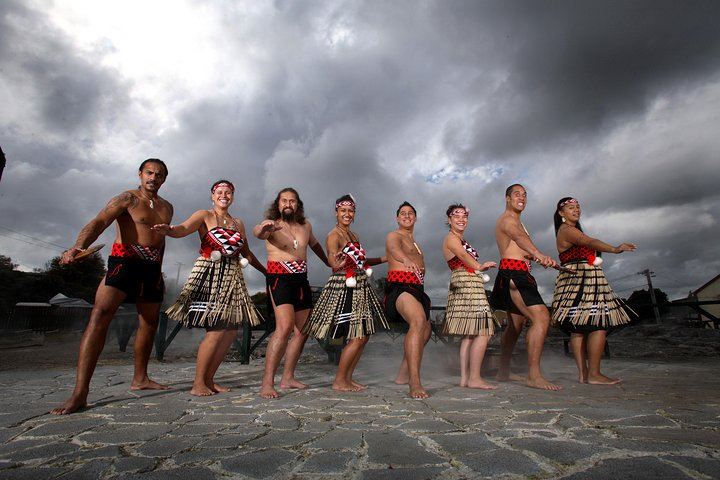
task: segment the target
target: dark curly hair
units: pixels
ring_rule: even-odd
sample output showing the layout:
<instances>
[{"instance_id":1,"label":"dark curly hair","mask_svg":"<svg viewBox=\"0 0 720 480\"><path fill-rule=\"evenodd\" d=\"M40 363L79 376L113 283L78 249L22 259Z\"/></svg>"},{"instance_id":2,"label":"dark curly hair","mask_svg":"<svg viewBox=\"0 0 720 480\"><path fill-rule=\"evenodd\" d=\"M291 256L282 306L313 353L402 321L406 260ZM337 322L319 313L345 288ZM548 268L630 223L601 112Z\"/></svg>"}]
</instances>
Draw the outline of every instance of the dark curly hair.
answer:
<instances>
[{"instance_id":1,"label":"dark curly hair","mask_svg":"<svg viewBox=\"0 0 720 480\"><path fill-rule=\"evenodd\" d=\"M279 191L275 199L268 208L265 213L265 219L278 220L282 217L279 207L279 201L281 194L289 192L295 195L297 200L297 208L294 214L293 221L301 225L305 224L306 220L304 212L304 205L297 192L294 188L286 187Z\"/></svg>"}]
</instances>

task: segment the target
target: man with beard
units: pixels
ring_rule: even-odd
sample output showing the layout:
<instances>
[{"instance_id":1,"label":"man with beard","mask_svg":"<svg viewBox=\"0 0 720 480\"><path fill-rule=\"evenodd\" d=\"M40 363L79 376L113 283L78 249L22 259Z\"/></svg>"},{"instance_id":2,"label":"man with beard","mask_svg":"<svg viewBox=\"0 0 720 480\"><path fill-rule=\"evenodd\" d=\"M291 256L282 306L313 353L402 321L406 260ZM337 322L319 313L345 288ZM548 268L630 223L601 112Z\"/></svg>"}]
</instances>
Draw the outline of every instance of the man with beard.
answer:
<instances>
[{"instance_id":1,"label":"man with beard","mask_svg":"<svg viewBox=\"0 0 720 480\"><path fill-rule=\"evenodd\" d=\"M281 360L285 356L283 371L280 382L280 389L308 387L295 378L295 369L308 336L301 332L312 307L312 298L307 276L307 247L309 246L326 265L330 266L322 247L313 234L311 224L305 219L303 203L294 189L289 187L281 190L266 212L264 221L254 227L253 233L258 239L265 240L267 252L267 270L266 281L268 297L272 303L276 322L275 331L268 343L265 367L260 394L264 398L275 398L279 396L274 386L275 374Z\"/></svg>"},{"instance_id":2,"label":"man with beard","mask_svg":"<svg viewBox=\"0 0 720 480\"><path fill-rule=\"evenodd\" d=\"M506 311L508 319L506 328L501 338L501 350L500 363L497 375L497 381L525 381L528 386L535 388L555 391L563 388L545 379L541 372L540 362L546 336L550 322L550 314L538 291L536 282L530 271L529 257L546 268L558 266L556 262L550 257L544 254L535 246L521 221L521 215L525 208L527 200L527 192L521 184L514 184L505 189L506 208L496 222L496 240L501 259L490 301L493 308ZM524 378L510 373L510 365L512 352L527 319L531 321L526 337L528 364L528 377Z\"/></svg>"},{"instance_id":3,"label":"man with beard","mask_svg":"<svg viewBox=\"0 0 720 480\"><path fill-rule=\"evenodd\" d=\"M137 189L125 191L111 199L102 211L81 230L73 247L63 253L61 264L74 263L78 254L90 246L113 222L117 222L117 233L108 262L107 274L98 287L89 322L82 337L79 350L76 383L71 397L60 407L53 409L50 413L58 415L69 414L86 407L90 381L106 340L109 325L120 304L126 302L136 302L139 321L134 347L135 367L130 390L154 389L161 390L170 388L151 380L146 372L159 320L160 309L164 293L164 285L161 267L165 236L150 229L154 225L160 223L170 223L173 213L172 205L158 195L159 188L163 185L168 173L166 165L160 159L147 159L140 164L139 173L140 184Z\"/></svg>"}]
</instances>

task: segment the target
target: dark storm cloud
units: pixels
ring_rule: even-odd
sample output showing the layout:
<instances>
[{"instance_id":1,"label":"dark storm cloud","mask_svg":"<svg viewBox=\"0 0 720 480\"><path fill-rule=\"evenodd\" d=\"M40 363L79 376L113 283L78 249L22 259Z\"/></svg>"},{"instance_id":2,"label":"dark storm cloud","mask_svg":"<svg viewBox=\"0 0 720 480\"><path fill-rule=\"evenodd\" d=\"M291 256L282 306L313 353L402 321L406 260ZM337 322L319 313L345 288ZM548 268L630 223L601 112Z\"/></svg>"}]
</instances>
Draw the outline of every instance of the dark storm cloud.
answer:
<instances>
[{"instance_id":1,"label":"dark storm cloud","mask_svg":"<svg viewBox=\"0 0 720 480\"><path fill-rule=\"evenodd\" d=\"M643 2L631 1L594 2L590 1L526 2L453 2L436 4L436 12L442 23L456 27L447 31L469 51L466 60L476 55L479 67L505 77L472 119L476 126L478 148L491 156L506 157L544 144L561 145L591 137L599 130L613 127L619 122L644 110L653 99L667 89L694 88L698 79L718 72L720 53L720 33L716 20L720 15L720 4L712 1L687 3L672 1ZM487 45L494 46L500 54L485 56ZM466 46L476 42L483 47Z\"/></svg>"}]
</instances>

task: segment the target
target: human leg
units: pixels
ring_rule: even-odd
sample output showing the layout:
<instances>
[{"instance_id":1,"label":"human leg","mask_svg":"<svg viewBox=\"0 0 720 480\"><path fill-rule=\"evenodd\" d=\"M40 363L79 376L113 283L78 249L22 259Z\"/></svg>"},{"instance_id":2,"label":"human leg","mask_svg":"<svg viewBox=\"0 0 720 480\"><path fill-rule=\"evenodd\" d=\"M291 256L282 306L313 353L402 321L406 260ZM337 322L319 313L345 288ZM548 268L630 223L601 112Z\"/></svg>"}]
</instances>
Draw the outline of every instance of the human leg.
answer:
<instances>
[{"instance_id":1,"label":"human leg","mask_svg":"<svg viewBox=\"0 0 720 480\"><path fill-rule=\"evenodd\" d=\"M501 337L501 349L498 372L496 378L499 381L519 381L526 379L522 377L511 373L510 367L513 351L522 330L526 321L525 317L520 314L508 312L507 319L507 325Z\"/></svg>"},{"instance_id":2,"label":"human leg","mask_svg":"<svg viewBox=\"0 0 720 480\"><path fill-rule=\"evenodd\" d=\"M586 339L586 335L582 333L571 333L570 343L575 361L578 371L578 383L587 383L588 366L587 363L586 350L587 344Z\"/></svg>"},{"instance_id":3,"label":"human leg","mask_svg":"<svg viewBox=\"0 0 720 480\"><path fill-rule=\"evenodd\" d=\"M301 310L294 313L294 327L292 337L288 343L280 384L280 388L307 388L307 385L299 381L295 377L295 369L304 348L308 335L302 332L303 327L310 313L310 309Z\"/></svg>"},{"instance_id":4,"label":"human leg","mask_svg":"<svg viewBox=\"0 0 720 480\"><path fill-rule=\"evenodd\" d=\"M116 288L105 286L103 278L96 293L94 306L90 315L90 319L82 337L79 348L75 387L69 399L60 407L54 409L49 413L57 415L69 414L87 406L87 398L89 390L89 385L100 355L104 347L109 325L117 309L127 295Z\"/></svg>"},{"instance_id":5,"label":"human leg","mask_svg":"<svg viewBox=\"0 0 720 480\"><path fill-rule=\"evenodd\" d=\"M490 337L487 335L478 335L471 339L469 347L468 361L469 365L468 372L469 377L466 386L470 388L475 388L487 390L493 390L498 387L485 382L481 375L481 368L484 357Z\"/></svg>"},{"instance_id":6,"label":"human leg","mask_svg":"<svg viewBox=\"0 0 720 480\"><path fill-rule=\"evenodd\" d=\"M161 303L137 303L137 309L139 322L135 337L134 349L135 359L135 365L132 383L131 384L131 390L141 390L145 389L164 390L169 389L169 387L158 383L150 379L147 372L148 366L159 321Z\"/></svg>"},{"instance_id":7,"label":"human leg","mask_svg":"<svg viewBox=\"0 0 720 480\"><path fill-rule=\"evenodd\" d=\"M276 398L279 396L274 387L274 380L275 374L280 362L286 351L288 344L288 339L294 327L294 308L291 304L273 305L276 325L275 330L268 343L265 360L265 366L260 394L264 398Z\"/></svg>"},{"instance_id":8,"label":"human leg","mask_svg":"<svg viewBox=\"0 0 720 480\"><path fill-rule=\"evenodd\" d=\"M397 310L409 326L404 342L404 360L400 370L406 369L411 398L423 399L429 396L421 384L420 373L420 369L425 345L430 338L431 330L422 305L415 297L408 293L403 293L397 298L396 305Z\"/></svg>"},{"instance_id":9,"label":"human leg","mask_svg":"<svg viewBox=\"0 0 720 480\"><path fill-rule=\"evenodd\" d=\"M237 337L238 331L237 329L231 329L229 330L223 330L223 334L220 343L217 348L212 359L212 362L209 373L209 383L206 384L212 388L215 393L229 392L231 388L224 387L215 382L214 378L219 367L224 360L231 346Z\"/></svg>"},{"instance_id":10,"label":"human leg","mask_svg":"<svg viewBox=\"0 0 720 480\"><path fill-rule=\"evenodd\" d=\"M332 387L333 390L344 391L359 391L364 387L352 381L352 374L367 341L368 336L351 339L347 342L342 351L335 378Z\"/></svg>"},{"instance_id":11,"label":"human leg","mask_svg":"<svg viewBox=\"0 0 720 480\"><path fill-rule=\"evenodd\" d=\"M196 396L209 396L217 393L212 389L211 376L210 372L215 352L219 349L223 332L218 330L211 330L206 332L206 335L199 345L197 354L195 375L192 387L190 393Z\"/></svg>"},{"instance_id":12,"label":"human leg","mask_svg":"<svg viewBox=\"0 0 720 480\"><path fill-rule=\"evenodd\" d=\"M459 353L460 367L460 387L466 387L468 382L469 374L470 361L469 354L470 346L474 337L469 335L467 336L463 336L460 343Z\"/></svg>"},{"instance_id":13,"label":"human leg","mask_svg":"<svg viewBox=\"0 0 720 480\"><path fill-rule=\"evenodd\" d=\"M607 332L604 330L598 330L589 333L587 342L588 352L588 368L587 383L592 384L616 384L620 382L620 379L608 377L601 373L600 368L601 361L606 342Z\"/></svg>"}]
</instances>

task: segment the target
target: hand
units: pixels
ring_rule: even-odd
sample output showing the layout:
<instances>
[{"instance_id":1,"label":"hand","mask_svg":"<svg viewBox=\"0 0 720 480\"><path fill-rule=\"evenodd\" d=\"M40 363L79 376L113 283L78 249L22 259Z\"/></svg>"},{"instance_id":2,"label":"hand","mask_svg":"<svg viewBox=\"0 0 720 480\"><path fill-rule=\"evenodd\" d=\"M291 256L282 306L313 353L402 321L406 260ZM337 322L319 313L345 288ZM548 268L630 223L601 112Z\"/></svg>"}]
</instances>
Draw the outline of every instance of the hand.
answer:
<instances>
[{"instance_id":1,"label":"hand","mask_svg":"<svg viewBox=\"0 0 720 480\"><path fill-rule=\"evenodd\" d=\"M172 231L172 226L167 224L156 224L151 227L151 230L155 231L164 235L168 235L171 229Z\"/></svg>"},{"instance_id":2,"label":"hand","mask_svg":"<svg viewBox=\"0 0 720 480\"><path fill-rule=\"evenodd\" d=\"M81 249L76 247L72 247L64 252L59 262L62 265L66 265L75 262L75 256L84 249Z\"/></svg>"},{"instance_id":3,"label":"hand","mask_svg":"<svg viewBox=\"0 0 720 480\"><path fill-rule=\"evenodd\" d=\"M479 269L481 271L485 271L491 268L495 268L497 267L497 263L495 262L486 262L482 264L481 265Z\"/></svg>"},{"instance_id":4,"label":"hand","mask_svg":"<svg viewBox=\"0 0 720 480\"><path fill-rule=\"evenodd\" d=\"M409 271L417 273L421 273L422 269L414 262L407 260L403 261L403 265L407 271Z\"/></svg>"},{"instance_id":5,"label":"hand","mask_svg":"<svg viewBox=\"0 0 720 480\"><path fill-rule=\"evenodd\" d=\"M267 233L271 234L283 228L280 224L272 220L266 220L260 224L262 225L261 229L261 233Z\"/></svg>"},{"instance_id":6,"label":"hand","mask_svg":"<svg viewBox=\"0 0 720 480\"><path fill-rule=\"evenodd\" d=\"M616 249L615 253L621 253L627 251L635 251L636 249L636 245L631 243L623 243L614 248Z\"/></svg>"},{"instance_id":7,"label":"hand","mask_svg":"<svg viewBox=\"0 0 720 480\"><path fill-rule=\"evenodd\" d=\"M557 262L551 257L545 255L539 252L539 254L538 255L534 257L534 260L545 268L554 268L558 266Z\"/></svg>"}]
</instances>

